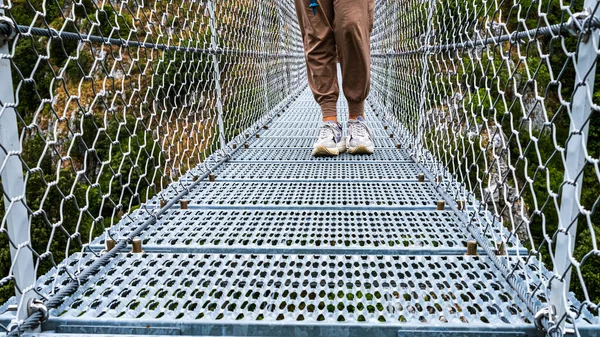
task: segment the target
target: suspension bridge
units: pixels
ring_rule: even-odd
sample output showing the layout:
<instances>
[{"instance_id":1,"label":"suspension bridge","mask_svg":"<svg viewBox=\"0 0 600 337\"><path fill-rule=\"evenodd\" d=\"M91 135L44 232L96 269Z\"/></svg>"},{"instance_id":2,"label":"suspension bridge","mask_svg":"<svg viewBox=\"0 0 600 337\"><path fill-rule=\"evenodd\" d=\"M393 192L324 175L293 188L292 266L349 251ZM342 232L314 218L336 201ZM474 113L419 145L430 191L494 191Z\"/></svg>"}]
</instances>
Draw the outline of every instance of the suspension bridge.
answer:
<instances>
[{"instance_id":1,"label":"suspension bridge","mask_svg":"<svg viewBox=\"0 0 600 337\"><path fill-rule=\"evenodd\" d=\"M306 82L303 49L292 1L82 1L43 3L25 0L2 4L1 49L0 173L3 199L0 233L2 257L0 329L10 336L138 335L231 336L600 336L599 256L596 205L599 197L598 140L596 70L600 10L596 0L564 7L548 0L547 9L525 0L510 4L475 1L457 4L434 1L375 1L375 26L372 38L372 90L366 105L367 122L375 136L375 155L312 158L311 149L322 116ZM347 102L341 97L337 107L343 129L347 122Z\"/></svg>"}]
</instances>

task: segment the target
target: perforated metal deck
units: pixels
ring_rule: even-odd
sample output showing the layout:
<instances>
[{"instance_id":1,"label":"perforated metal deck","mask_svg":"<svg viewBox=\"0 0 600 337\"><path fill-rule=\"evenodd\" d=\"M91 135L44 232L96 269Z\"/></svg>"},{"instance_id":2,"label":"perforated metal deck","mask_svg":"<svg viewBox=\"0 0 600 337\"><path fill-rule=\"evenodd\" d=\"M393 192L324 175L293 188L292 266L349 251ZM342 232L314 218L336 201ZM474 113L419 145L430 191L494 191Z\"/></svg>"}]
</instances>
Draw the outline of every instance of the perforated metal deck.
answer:
<instances>
[{"instance_id":1,"label":"perforated metal deck","mask_svg":"<svg viewBox=\"0 0 600 337\"><path fill-rule=\"evenodd\" d=\"M142 237L145 252L199 253L206 252L246 252L257 253L292 252L309 254L379 254L383 255L404 254L418 255L447 254L461 255L466 249L465 244L469 237L461 226L458 218L450 211L433 212L429 211L388 211L366 210L353 211L307 210L294 211L286 210L188 210L174 209L158 221L152 229L143 233ZM127 234L136 229L135 223L123 223L120 235ZM500 233L496 232L488 236L490 241L502 236L507 237L508 232ZM104 246L103 238L93 246L96 251L102 250ZM509 253L513 253L514 241L508 241L507 246Z\"/></svg>"},{"instance_id":2,"label":"perforated metal deck","mask_svg":"<svg viewBox=\"0 0 600 337\"><path fill-rule=\"evenodd\" d=\"M402 208L415 209L435 209L439 196L435 191L432 184L428 183L417 184L408 182L363 182L358 179L352 182L338 182L334 181L326 182L289 182L288 183L264 181L228 182L212 182L202 183L191 192L189 208L206 208L214 206L223 206L261 208L283 207L304 209L308 208L329 209L351 208L387 209L391 208L396 209ZM157 202L153 201L151 205Z\"/></svg>"},{"instance_id":3,"label":"perforated metal deck","mask_svg":"<svg viewBox=\"0 0 600 337\"><path fill-rule=\"evenodd\" d=\"M397 325L410 322L480 326L491 322L524 325L533 319L520 300L511 294L505 281L496 277L494 268L483 258L468 258L460 256L380 256L374 255L216 254L122 254L108 265L56 311L59 317L56 321L58 332L81 332L81 327L89 322L114 321L127 318L151 323L155 321L185 322L191 325L244 322L289 323L291 328L295 323L314 324L320 322L346 324L375 323ZM189 326L183 333L192 334L194 327ZM69 321L70 325L59 325L63 321Z\"/></svg>"},{"instance_id":4,"label":"perforated metal deck","mask_svg":"<svg viewBox=\"0 0 600 337\"><path fill-rule=\"evenodd\" d=\"M292 181L352 181L416 181L419 171L416 166L410 163L398 163L394 165L390 165L387 163L357 163L350 165L335 163L331 163L324 165L317 163L308 163L300 165L294 165L279 163L266 164L262 163L233 164L224 165L215 172L218 177L219 181L264 180L275 181L279 180Z\"/></svg>"},{"instance_id":5,"label":"perforated metal deck","mask_svg":"<svg viewBox=\"0 0 600 337\"><path fill-rule=\"evenodd\" d=\"M390 130L368 109L368 120L376 136L377 150L373 156L353 156L346 154L333 158L312 158L310 149L321 112L306 90L290 107L248 142L248 148L239 148L230 160L213 171L215 181L201 181L189 194L187 210L176 204L140 235L145 253L136 255L123 251L52 313L44 328L67 334L142 334L301 336L398 336L402 331L476 333L493 326L495 332L536 336L532 314L488 258L465 256L466 242L472 238L457 214L449 209L437 210L438 200L443 199L434 182L417 180L420 169L412 160L406 148L396 148L397 140L389 137ZM137 210L107 233L117 240L127 236L149 217ZM39 293L48 293L66 281L64 269L40 279ZM507 248L507 263L512 263L515 238L510 238ZM93 251L100 252L104 244L104 235L91 245ZM505 232L485 233L490 241L507 236ZM91 254L75 257L85 264L94 259ZM201 174L193 169L183 178L189 180ZM149 201L148 208L159 207L159 197ZM342 116L347 109L344 101L339 104ZM68 268L72 273L77 265Z\"/></svg>"},{"instance_id":6,"label":"perforated metal deck","mask_svg":"<svg viewBox=\"0 0 600 337\"><path fill-rule=\"evenodd\" d=\"M301 149L293 148L269 148L263 149L252 148L242 152L234 157L233 162L261 162L265 163L278 162L301 162L314 163L315 161L311 154L312 148L306 148ZM405 151L401 150L387 149L380 149L370 156L353 156L346 153L336 157L330 157L320 158L318 162L382 162L390 164L400 162L408 162L409 158Z\"/></svg>"}]
</instances>

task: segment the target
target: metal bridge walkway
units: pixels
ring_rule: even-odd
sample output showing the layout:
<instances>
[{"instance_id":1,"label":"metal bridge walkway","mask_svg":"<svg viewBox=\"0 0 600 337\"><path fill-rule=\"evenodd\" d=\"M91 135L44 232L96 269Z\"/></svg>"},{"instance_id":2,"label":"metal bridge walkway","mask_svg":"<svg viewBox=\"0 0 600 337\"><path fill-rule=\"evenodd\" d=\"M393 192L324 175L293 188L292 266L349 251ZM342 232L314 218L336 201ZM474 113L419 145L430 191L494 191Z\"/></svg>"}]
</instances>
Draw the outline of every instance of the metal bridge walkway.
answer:
<instances>
[{"instance_id":1,"label":"metal bridge walkway","mask_svg":"<svg viewBox=\"0 0 600 337\"><path fill-rule=\"evenodd\" d=\"M600 118L600 93L597 68L600 42L600 0L496 1L370 0L374 13L371 36L371 93L367 107L367 119L375 134L377 149L373 156L310 157L321 110L306 87L306 55L294 0L89 1L0 0L0 332L9 336L89 336L150 335L332 337L386 336L451 337L497 336L600 337ZM347 105L342 99L338 110L341 117L347 115Z\"/></svg>"},{"instance_id":2,"label":"metal bridge walkway","mask_svg":"<svg viewBox=\"0 0 600 337\"><path fill-rule=\"evenodd\" d=\"M312 158L310 148L321 116L308 88L232 157L213 172L214 176L198 184L191 192L187 205L177 204L140 235L145 253L122 251L51 314L43 333L94 334L309 336L419 336L434 332L478 335L492 327L497 332L535 335L532 314L486 256L465 256L469 235L454 209L438 210L438 203L445 198L436 189L437 183L426 177L422 183L417 177L424 172L390 134L394 131L367 105L367 118L376 138L377 152L372 156L353 156L345 154L335 158ZM123 236L136 229L146 218L141 217L120 226ZM57 287L62 281L41 278L40 283ZM347 114L346 103L342 100L339 105L340 116ZM86 256L78 256L74 261L86 264ZM97 241L96 250L104 249L104 241ZM509 243L506 253L514 253ZM150 204L158 207L158 199Z\"/></svg>"}]
</instances>

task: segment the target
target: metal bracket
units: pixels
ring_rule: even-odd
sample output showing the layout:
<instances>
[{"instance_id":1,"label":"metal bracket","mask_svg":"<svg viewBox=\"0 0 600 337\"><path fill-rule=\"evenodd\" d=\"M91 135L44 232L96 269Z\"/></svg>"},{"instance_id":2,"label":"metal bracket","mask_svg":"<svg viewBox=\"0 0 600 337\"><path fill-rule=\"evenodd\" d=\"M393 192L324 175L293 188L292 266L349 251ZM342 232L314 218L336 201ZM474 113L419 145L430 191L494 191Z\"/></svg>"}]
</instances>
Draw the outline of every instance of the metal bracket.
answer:
<instances>
[{"instance_id":1,"label":"metal bracket","mask_svg":"<svg viewBox=\"0 0 600 337\"><path fill-rule=\"evenodd\" d=\"M49 318L49 313L47 308L44 303L40 300L35 298L31 298L27 303L27 313L28 317L30 317L37 312L41 312L41 317L39 321L40 324L46 322ZM17 319L13 319L7 326L7 332L16 332L20 335L22 328L23 321ZM19 308L15 305L9 307L9 311L15 311Z\"/></svg>"},{"instance_id":2,"label":"metal bracket","mask_svg":"<svg viewBox=\"0 0 600 337\"><path fill-rule=\"evenodd\" d=\"M544 307L535 314L534 324L537 329L541 331L547 331L547 323L550 319L551 313L550 315L550 310L548 307Z\"/></svg>"},{"instance_id":3,"label":"metal bracket","mask_svg":"<svg viewBox=\"0 0 600 337\"><path fill-rule=\"evenodd\" d=\"M4 16L0 16L0 46L4 46L7 42L15 38L17 34L17 29L13 21L8 17Z\"/></svg>"},{"instance_id":4,"label":"metal bracket","mask_svg":"<svg viewBox=\"0 0 600 337\"><path fill-rule=\"evenodd\" d=\"M48 309L42 301L38 299L33 298L28 301L28 303L27 308L29 317L30 316L34 314L34 313L39 312L42 314L42 318L40 319L40 323L43 323L47 321L49 317L49 314Z\"/></svg>"},{"instance_id":5,"label":"metal bracket","mask_svg":"<svg viewBox=\"0 0 600 337\"><path fill-rule=\"evenodd\" d=\"M569 19L566 24L566 28L571 35L576 37L582 34L582 41L585 42L588 40L593 28L598 28L600 25L600 19L592 15L592 11L590 8L586 8L586 9L580 12L573 14ZM588 23L591 19L592 21Z\"/></svg>"},{"instance_id":6,"label":"metal bracket","mask_svg":"<svg viewBox=\"0 0 600 337\"><path fill-rule=\"evenodd\" d=\"M554 324L549 327L550 323L554 322L553 320L556 314L554 308L552 314L549 307L545 307L538 311L535 315L534 320L534 324L537 329L545 332L549 335L553 335L552 333L556 331L556 329L560 329L562 328ZM575 334L575 330L572 328L563 327L560 336L566 335Z\"/></svg>"}]
</instances>

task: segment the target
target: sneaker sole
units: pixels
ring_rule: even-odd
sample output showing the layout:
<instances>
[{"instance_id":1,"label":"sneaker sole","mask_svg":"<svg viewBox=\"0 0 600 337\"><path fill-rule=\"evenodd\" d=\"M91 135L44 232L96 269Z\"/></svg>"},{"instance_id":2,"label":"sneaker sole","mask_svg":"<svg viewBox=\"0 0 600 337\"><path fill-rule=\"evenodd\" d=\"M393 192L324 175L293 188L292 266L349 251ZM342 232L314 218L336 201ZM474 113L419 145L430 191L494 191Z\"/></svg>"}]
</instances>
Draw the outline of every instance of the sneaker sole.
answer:
<instances>
[{"instance_id":1,"label":"sneaker sole","mask_svg":"<svg viewBox=\"0 0 600 337\"><path fill-rule=\"evenodd\" d=\"M345 152L346 151L346 147L343 143L339 144L338 145L338 146L334 148L328 148L324 146L317 146L313 149L312 154L312 155L316 157L337 156L341 153Z\"/></svg>"},{"instance_id":2,"label":"sneaker sole","mask_svg":"<svg viewBox=\"0 0 600 337\"><path fill-rule=\"evenodd\" d=\"M374 146L361 146L363 145L355 147L350 147L347 151L351 154L367 154L369 155L374 153Z\"/></svg>"}]
</instances>

